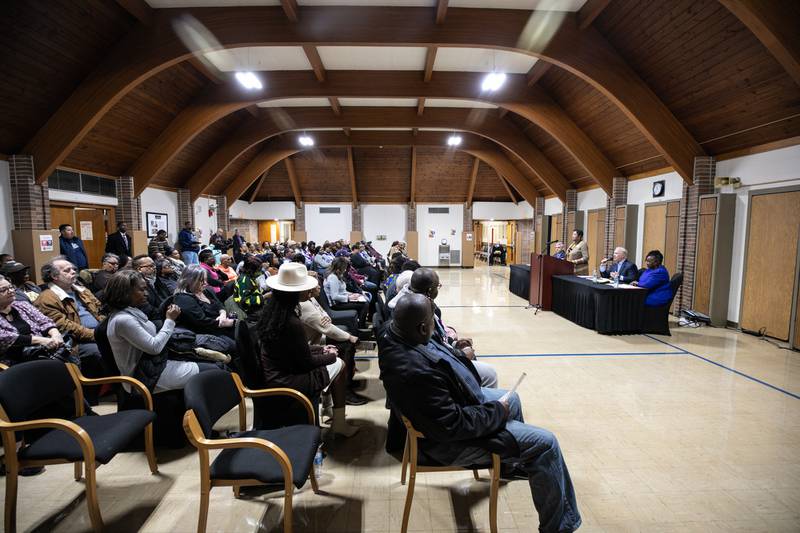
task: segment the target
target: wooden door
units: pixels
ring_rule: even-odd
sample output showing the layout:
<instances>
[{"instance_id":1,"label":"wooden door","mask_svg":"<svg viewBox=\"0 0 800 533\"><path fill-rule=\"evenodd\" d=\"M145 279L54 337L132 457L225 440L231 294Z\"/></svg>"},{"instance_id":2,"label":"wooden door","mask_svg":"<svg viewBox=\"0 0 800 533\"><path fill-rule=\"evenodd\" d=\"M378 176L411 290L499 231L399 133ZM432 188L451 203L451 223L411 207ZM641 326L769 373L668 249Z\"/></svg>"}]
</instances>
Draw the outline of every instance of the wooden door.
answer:
<instances>
[{"instance_id":1,"label":"wooden door","mask_svg":"<svg viewBox=\"0 0 800 533\"><path fill-rule=\"evenodd\" d=\"M708 315L710 311L711 289L715 232L717 213L717 198L709 197L700 199L696 254L693 303L692 308Z\"/></svg>"},{"instance_id":2,"label":"wooden door","mask_svg":"<svg viewBox=\"0 0 800 533\"><path fill-rule=\"evenodd\" d=\"M267 242L274 243L278 242L280 235L280 231L279 222L271 220L269 221L259 221L258 226L258 240L260 243Z\"/></svg>"},{"instance_id":3,"label":"wooden door","mask_svg":"<svg viewBox=\"0 0 800 533\"><path fill-rule=\"evenodd\" d=\"M557 214L555 215L551 215L550 239L549 240L553 241L558 240L562 240L562 214ZM555 251L555 245L554 243L550 245L549 252L552 255ZM565 244L565 250L566 248L566 242Z\"/></svg>"},{"instance_id":4,"label":"wooden door","mask_svg":"<svg viewBox=\"0 0 800 533\"><path fill-rule=\"evenodd\" d=\"M797 299L795 303L795 311L796 315L794 331L794 339L792 344L795 349L800 349L800 290L797 290Z\"/></svg>"},{"instance_id":5,"label":"wooden door","mask_svg":"<svg viewBox=\"0 0 800 533\"><path fill-rule=\"evenodd\" d=\"M677 268L678 242L679 232L680 201L667 202L665 244L663 249L664 261L664 265L667 269L670 275L675 275Z\"/></svg>"},{"instance_id":6,"label":"wooden door","mask_svg":"<svg viewBox=\"0 0 800 533\"><path fill-rule=\"evenodd\" d=\"M69 224L75 227L74 212L74 207L51 206L50 210L51 212L51 229L57 229L62 224Z\"/></svg>"},{"instance_id":7,"label":"wooden door","mask_svg":"<svg viewBox=\"0 0 800 533\"><path fill-rule=\"evenodd\" d=\"M90 208L76 208L74 213L75 217L75 225L74 227L76 235L82 239L86 252L89 265L89 268L100 268L101 264L101 260L105 250L106 238L105 214L102 209Z\"/></svg>"},{"instance_id":8,"label":"wooden door","mask_svg":"<svg viewBox=\"0 0 800 533\"><path fill-rule=\"evenodd\" d=\"M763 329L766 335L788 341L797 269L798 236L800 238L800 191L789 192L753 195L751 199L746 257L746 271L744 280L740 322L742 329L759 332Z\"/></svg>"},{"instance_id":9,"label":"wooden door","mask_svg":"<svg viewBox=\"0 0 800 533\"><path fill-rule=\"evenodd\" d=\"M625 247L626 237L626 219L627 211L626 206L619 206L615 208L615 230L614 247Z\"/></svg>"},{"instance_id":10,"label":"wooden door","mask_svg":"<svg viewBox=\"0 0 800 533\"><path fill-rule=\"evenodd\" d=\"M663 253L666 243L666 223L667 205L662 203L645 206L645 213L643 243L643 248L639 261L639 265L644 265L646 255L649 250L659 250Z\"/></svg>"},{"instance_id":11,"label":"wooden door","mask_svg":"<svg viewBox=\"0 0 800 533\"><path fill-rule=\"evenodd\" d=\"M600 260L605 256L605 223L606 209L596 209L588 212L586 228L586 240L590 253L590 271L599 268Z\"/></svg>"}]
</instances>

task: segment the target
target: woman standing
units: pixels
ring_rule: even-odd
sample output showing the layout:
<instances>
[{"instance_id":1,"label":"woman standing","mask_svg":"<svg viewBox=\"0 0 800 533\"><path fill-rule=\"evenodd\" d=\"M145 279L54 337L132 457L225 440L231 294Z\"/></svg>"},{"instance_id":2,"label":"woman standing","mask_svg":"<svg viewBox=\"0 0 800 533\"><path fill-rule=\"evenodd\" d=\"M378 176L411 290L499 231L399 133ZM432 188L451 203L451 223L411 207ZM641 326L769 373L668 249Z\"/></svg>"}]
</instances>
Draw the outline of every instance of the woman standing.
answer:
<instances>
[{"instance_id":1,"label":"woman standing","mask_svg":"<svg viewBox=\"0 0 800 533\"><path fill-rule=\"evenodd\" d=\"M350 426L345 419L346 391L347 380L344 361L337 357L339 351L333 346L309 345L300 315L300 297L317 286L317 280L308 276L307 268L303 264L291 262L281 265L277 276L269 277L267 282L272 290L272 296L266 301L259 325L259 334L261 345L261 358L266 384L271 387L287 387L298 391L312 399L330 388L333 402L333 419L331 428L335 433L348 437L358 432L358 427Z\"/></svg>"},{"instance_id":2,"label":"woman standing","mask_svg":"<svg viewBox=\"0 0 800 533\"><path fill-rule=\"evenodd\" d=\"M573 231L572 236L573 241L568 248L566 254L566 259L575 265L575 274L580 275L588 275L588 270L589 252L587 243L583 239L583 231L577 229Z\"/></svg>"}]
</instances>

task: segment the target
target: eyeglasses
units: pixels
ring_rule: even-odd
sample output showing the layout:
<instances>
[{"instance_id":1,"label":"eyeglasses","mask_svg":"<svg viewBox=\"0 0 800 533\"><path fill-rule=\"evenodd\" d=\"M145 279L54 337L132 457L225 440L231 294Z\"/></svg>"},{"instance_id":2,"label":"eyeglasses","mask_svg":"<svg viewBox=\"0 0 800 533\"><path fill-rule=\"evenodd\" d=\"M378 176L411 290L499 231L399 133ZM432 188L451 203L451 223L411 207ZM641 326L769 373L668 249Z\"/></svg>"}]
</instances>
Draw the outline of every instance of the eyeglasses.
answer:
<instances>
[{"instance_id":1,"label":"eyeglasses","mask_svg":"<svg viewBox=\"0 0 800 533\"><path fill-rule=\"evenodd\" d=\"M9 293L14 291L14 290L13 286L9 285L10 286L0 287L0 294L4 294Z\"/></svg>"}]
</instances>

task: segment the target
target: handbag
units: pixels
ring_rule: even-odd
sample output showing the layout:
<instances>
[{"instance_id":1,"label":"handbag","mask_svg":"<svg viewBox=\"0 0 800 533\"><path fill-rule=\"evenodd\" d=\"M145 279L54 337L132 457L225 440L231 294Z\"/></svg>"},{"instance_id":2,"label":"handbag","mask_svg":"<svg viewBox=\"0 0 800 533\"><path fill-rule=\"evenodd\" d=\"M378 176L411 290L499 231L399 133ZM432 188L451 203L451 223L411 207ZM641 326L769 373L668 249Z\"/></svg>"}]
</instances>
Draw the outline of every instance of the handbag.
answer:
<instances>
[{"instance_id":1,"label":"handbag","mask_svg":"<svg viewBox=\"0 0 800 533\"><path fill-rule=\"evenodd\" d=\"M73 353L74 342L70 334L63 335L64 344L54 350L49 350L44 346L38 345L28 346L22 349L22 362L46 359L58 360L65 363L72 363L80 367L80 360L78 356Z\"/></svg>"}]
</instances>

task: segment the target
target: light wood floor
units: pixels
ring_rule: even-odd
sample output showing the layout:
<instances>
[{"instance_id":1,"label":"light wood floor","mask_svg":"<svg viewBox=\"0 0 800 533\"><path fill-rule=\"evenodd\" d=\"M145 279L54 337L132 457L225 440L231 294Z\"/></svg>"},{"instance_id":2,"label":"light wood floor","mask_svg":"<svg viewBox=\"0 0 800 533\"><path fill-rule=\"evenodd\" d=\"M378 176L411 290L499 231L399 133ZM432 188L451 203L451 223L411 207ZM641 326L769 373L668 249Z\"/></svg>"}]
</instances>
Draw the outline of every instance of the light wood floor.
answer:
<instances>
[{"instance_id":1,"label":"light wood floor","mask_svg":"<svg viewBox=\"0 0 800 533\"><path fill-rule=\"evenodd\" d=\"M522 370L529 374L520 391L527 422L549 428L559 437L575 486L585 531L766 532L798 532L800 523L800 355L730 330L673 328L673 337L606 337L581 328L550 313L535 314L507 290L508 269L480 267L473 270L442 270L439 302L446 322L475 340L477 351L498 367L502 386L510 386ZM295 498L295 531L312 532L399 531L405 489L399 482L400 462L383 452L387 415L375 357L365 353L357 379L366 380L366 395L374 400L364 407L348 408L349 417L363 428L355 438L330 441L320 486L328 495L314 495L307 483ZM97 472L102 515L110 531L178 532L196 529L199 488L197 456L188 448L182 452L159 451L160 475L150 476L144 454L123 454ZM468 473L420 474L409 528L415 531L488 530L488 482L475 482ZM72 481L72 466L53 466L40 476L20 479L19 529L43 528L69 532L89 529L81 483ZM230 489L212 490L208 531L280 531L282 493L246 492L236 501ZM499 523L502 531L536 532L538 521L526 481L514 481L500 486ZM235 417L227 416L221 426L235 427Z\"/></svg>"}]
</instances>

